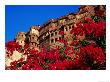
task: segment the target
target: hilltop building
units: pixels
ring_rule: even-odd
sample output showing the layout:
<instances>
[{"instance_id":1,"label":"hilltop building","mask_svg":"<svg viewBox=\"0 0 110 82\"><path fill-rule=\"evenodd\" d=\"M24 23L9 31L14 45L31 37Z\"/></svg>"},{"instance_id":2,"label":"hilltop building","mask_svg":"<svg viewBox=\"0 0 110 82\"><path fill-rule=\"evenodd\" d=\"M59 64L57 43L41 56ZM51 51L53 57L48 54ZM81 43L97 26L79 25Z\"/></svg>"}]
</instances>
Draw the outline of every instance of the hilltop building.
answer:
<instances>
[{"instance_id":1,"label":"hilltop building","mask_svg":"<svg viewBox=\"0 0 110 82\"><path fill-rule=\"evenodd\" d=\"M16 37L16 42L20 43L18 44L24 46L25 42L28 41L30 48L34 48L40 50L42 48L46 48L47 50L58 47L64 47L64 44L60 42L57 41L60 40L66 40L68 41L68 45L71 44L71 43L74 39L74 34L73 36L70 32L76 25L78 23L82 21L86 18L93 16L97 14L97 15L100 14L100 19L101 17L101 16L105 16L106 12L105 11L105 6L99 6L99 5L97 6L93 5L95 6L91 6L85 5L87 6L81 6L78 12L76 13L71 13L69 14L56 19L52 19L50 20L46 23L41 26L32 26L29 31L30 32L25 33L23 32L19 32ZM78 36L82 38L79 40L83 40L85 36Z\"/></svg>"}]
</instances>

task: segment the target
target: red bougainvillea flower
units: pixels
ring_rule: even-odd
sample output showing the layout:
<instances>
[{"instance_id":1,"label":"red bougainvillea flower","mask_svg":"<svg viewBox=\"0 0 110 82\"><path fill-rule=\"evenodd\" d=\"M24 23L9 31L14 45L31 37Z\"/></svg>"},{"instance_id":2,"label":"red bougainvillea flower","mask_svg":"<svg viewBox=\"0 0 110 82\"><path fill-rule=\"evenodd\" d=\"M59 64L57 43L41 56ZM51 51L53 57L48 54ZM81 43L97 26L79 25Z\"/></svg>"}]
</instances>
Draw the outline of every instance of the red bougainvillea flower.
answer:
<instances>
[{"instance_id":1,"label":"red bougainvillea flower","mask_svg":"<svg viewBox=\"0 0 110 82\"><path fill-rule=\"evenodd\" d=\"M7 51L10 51L11 53L15 50L20 51L20 49L23 47L21 46L17 43L13 41L11 41L5 44Z\"/></svg>"},{"instance_id":2,"label":"red bougainvillea flower","mask_svg":"<svg viewBox=\"0 0 110 82\"><path fill-rule=\"evenodd\" d=\"M71 30L71 34L77 35L81 35L85 34L85 31L83 29L82 24L78 24L76 27Z\"/></svg>"},{"instance_id":3,"label":"red bougainvillea flower","mask_svg":"<svg viewBox=\"0 0 110 82\"><path fill-rule=\"evenodd\" d=\"M94 47L91 45L87 45L89 46L81 47L80 52L80 56L82 54L83 57L84 55L87 56L88 55L91 59L92 57L93 61L96 61L98 63L104 63L105 59L105 55L102 50L102 49L98 47Z\"/></svg>"},{"instance_id":4,"label":"red bougainvillea flower","mask_svg":"<svg viewBox=\"0 0 110 82\"><path fill-rule=\"evenodd\" d=\"M64 35L64 31L60 31L59 33L60 35Z\"/></svg>"},{"instance_id":5,"label":"red bougainvillea flower","mask_svg":"<svg viewBox=\"0 0 110 82\"><path fill-rule=\"evenodd\" d=\"M38 53L38 50L33 49L29 51L29 54L34 55Z\"/></svg>"},{"instance_id":6,"label":"red bougainvillea flower","mask_svg":"<svg viewBox=\"0 0 110 82\"><path fill-rule=\"evenodd\" d=\"M105 29L106 25L104 21L102 22L103 21L98 22L94 22L91 18L86 18L85 21L86 23L85 24L81 23L83 24L79 23L75 26L77 27L74 27L71 31L72 34L77 35L82 35L86 34L88 36L97 37L95 38L99 37L104 36L106 31L106 27Z\"/></svg>"},{"instance_id":7,"label":"red bougainvillea flower","mask_svg":"<svg viewBox=\"0 0 110 82\"><path fill-rule=\"evenodd\" d=\"M74 40L74 42L73 40L71 44L69 45L74 46L75 46L79 44L79 40Z\"/></svg>"}]
</instances>

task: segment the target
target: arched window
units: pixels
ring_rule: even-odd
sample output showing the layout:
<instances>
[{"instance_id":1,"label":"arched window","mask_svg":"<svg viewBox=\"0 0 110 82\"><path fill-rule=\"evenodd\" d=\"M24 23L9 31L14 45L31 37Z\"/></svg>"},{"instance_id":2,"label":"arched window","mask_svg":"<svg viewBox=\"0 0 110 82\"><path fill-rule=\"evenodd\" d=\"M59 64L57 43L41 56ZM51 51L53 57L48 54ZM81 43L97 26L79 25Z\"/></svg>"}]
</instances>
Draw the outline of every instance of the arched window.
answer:
<instances>
[{"instance_id":1,"label":"arched window","mask_svg":"<svg viewBox=\"0 0 110 82\"><path fill-rule=\"evenodd\" d=\"M55 32L55 35L57 35L57 32Z\"/></svg>"},{"instance_id":2,"label":"arched window","mask_svg":"<svg viewBox=\"0 0 110 82\"><path fill-rule=\"evenodd\" d=\"M59 38L55 38L55 43L58 39Z\"/></svg>"},{"instance_id":3,"label":"arched window","mask_svg":"<svg viewBox=\"0 0 110 82\"><path fill-rule=\"evenodd\" d=\"M61 37L59 37L59 40L61 40Z\"/></svg>"},{"instance_id":4,"label":"arched window","mask_svg":"<svg viewBox=\"0 0 110 82\"><path fill-rule=\"evenodd\" d=\"M55 42L54 41L54 39L51 39L51 43Z\"/></svg>"},{"instance_id":5,"label":"arched window","mask_svg":"<svg viewBox=\"0 0 110 82\"><path fill-rule=\"evenodd\" d=\"M34 37L31 38L34 39Z\"/></svg>"},{"instance_id":6,"label":"arched window","mask_svg":"<svg viewBox=\"0 0 110 82\"><path fill-rule=\"evenodd\" d=\"M69 29L71 29L71 26L69 26Z\"/></svg>"},{"instance_id":7,"label":"arched window","mask_svg":"<svg viewBox=\"0 0 110 82\"><path fill-rule=\"evenodd\" d=\"M51 38L53 35L53 33L51 33Z\"/></svg>"},{"instance_id":8,"label":"arched window","mask_svg":"<svg viewBox=\"0 0 110 82\"><path fill-rule=\"evenodd\" d=\"M65 28L67 32L68 30L67 26L66 28Z\"/></svg>"}]
</instances>

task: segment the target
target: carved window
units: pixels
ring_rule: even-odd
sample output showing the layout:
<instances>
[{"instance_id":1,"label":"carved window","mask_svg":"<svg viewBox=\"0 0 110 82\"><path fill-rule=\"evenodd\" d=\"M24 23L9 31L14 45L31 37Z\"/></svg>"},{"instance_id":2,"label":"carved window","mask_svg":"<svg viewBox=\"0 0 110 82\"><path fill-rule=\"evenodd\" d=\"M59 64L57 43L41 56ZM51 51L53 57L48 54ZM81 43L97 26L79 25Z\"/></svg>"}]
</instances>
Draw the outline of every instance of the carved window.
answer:
<instances>
[{"instance_id":1,"label":"carved window","mask_svg":"<svg viewBox=\"0 0 110 82\"><path fill-rule=\"evenodd\" d=\"M61 40L61 37L59 37L59 40Z\"/></svg>"},{"instance_id":2,"label":"carved window","mask_svg":"<svg viewBox=\"0 0 110 82\"><path fill-rule=\"evenodd\" d=\"M65 28L67 32L68 30L67 26L66 28Z\"/></svg>"},{"instance_id":3,"label":"carved window","mask_svg":"<svg viewBox=\"0 0 110 82\"><path fill-rule=\"evenodd\" d=\"M19 42L22 43L22 42L23 41Z\"/></svg>"},{"instance_id":4,"label":"carved window","mask_svg":"<svg viewBox=\"0 0 110 82\"><path fill-rule=\"evenodd\" d=\"M59 39L55 38L55 42Z\"/></svg>"},{"instance_id":5,"label":"carved window","mask_svg":"<svg viewBox=\"0 0 110 82\"><path fill-rule=\"evenodd\" d=\"M55 42L54 41L54 39L51 39L51 43Z\"/></svg>"},{"instance_id":6,"label":"carved window","mask_svg":"<svg viewBox=\"0 0 110 82\"><path fill-rule=\"evenodd\" d=\"M53 33L51 33L51 38L53 35Z\"/></svg>"},{"instance_id":7,"label":"carved window","mask_svg":"<svg viewBox=\"0 0 110 82\"><path fill-rule=\"evenodd\" d=\"M64 26L61 26L60 31L64 31Z\"/></svg>"},{"instance_id":8,"label":"carved window","mask_svg":"<svg viewBox=\"0 0 110 82\"><path fill-rule=\"evenodd\" d=\"M55 32L55 35L57 35L57 32Z\"/></svg>"},{"instance_id":9,"label":"carved window","mask_svg":"<svg viewBox=\"0 0 110 82\"><path fill-rule=\"evenodd\" d=\"M31 38L34 39L34 37Z\"/></svg>"},{"instance_id":10,"label":"carved window","mask_svg":"<svg viewBox=\"0 0 110 82\"><path fill-rule=\"evenodd\" d=\"M49 35L45 37L47 38L45 39L49 39Z\"/></svg>"},{"instance_id":11,"label":"carved window","mask_svg":"<svg viewBox=\"0 0 110 82\"><path fill-rule=\"evenodd\" d=\"M69 30L70 29L73 27L69 26Z\"/></svg>"}]
</instances>

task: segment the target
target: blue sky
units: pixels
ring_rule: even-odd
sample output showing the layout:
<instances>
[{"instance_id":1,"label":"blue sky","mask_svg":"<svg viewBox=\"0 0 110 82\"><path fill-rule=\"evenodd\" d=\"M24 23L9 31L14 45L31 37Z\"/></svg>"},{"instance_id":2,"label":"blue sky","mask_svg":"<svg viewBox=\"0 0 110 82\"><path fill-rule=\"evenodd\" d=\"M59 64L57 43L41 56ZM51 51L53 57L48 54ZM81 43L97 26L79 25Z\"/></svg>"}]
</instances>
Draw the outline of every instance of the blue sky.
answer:
<instances>
[{"instance_id":1,"label":"blue sky","mask_svg":"<svg viewBox=\"0 0 110 82\"><path fill-rule=\"evenodd\" d=\"M7 42L13 40L14 40L14 39L16 36L17 32L25 32L29 31L29 28L33 25L41 25L48 21L48 20L53 18L54 19L67 14L73 12L77 12L79 7L81 6L75 5L76 6L72 5L29 5L31 6L27 5L23 6L24 5L6 5L5 8L5 42Z\"/></svg>"}]
</instances>

